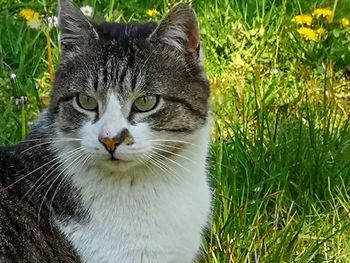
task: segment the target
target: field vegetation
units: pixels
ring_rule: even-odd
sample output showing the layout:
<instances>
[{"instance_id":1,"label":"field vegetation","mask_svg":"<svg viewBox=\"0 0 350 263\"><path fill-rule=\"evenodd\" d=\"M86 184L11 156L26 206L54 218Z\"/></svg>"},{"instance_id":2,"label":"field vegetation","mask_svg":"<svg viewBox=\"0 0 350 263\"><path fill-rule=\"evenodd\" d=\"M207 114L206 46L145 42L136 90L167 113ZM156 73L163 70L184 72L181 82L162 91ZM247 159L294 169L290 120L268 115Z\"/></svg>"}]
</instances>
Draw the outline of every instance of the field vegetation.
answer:
<instances>
[{"instance_id":1,"label":"field vegetation","mask_svg":"<svg viewBox=\"0 0 350 263\"><path fill-rule=\"evenodd\" d=\"M202 262L350 262L350 24L350 1L264 0L195 0L189 1L197 12L201 28L201 38L206 54L206 67L212 86L213 125L210 170L214 198L211 228L207 230ZM53 73L59 60L58 30L54 23L58 5L52 0L0 0L0 144L5 145L15 144L25 137L41 111L47 106L54 77ZM106 20L123 22L160 20L178 0L127 1L115 0L74 1L88 14L98 21Z\"/></svg>"}]
</instances>

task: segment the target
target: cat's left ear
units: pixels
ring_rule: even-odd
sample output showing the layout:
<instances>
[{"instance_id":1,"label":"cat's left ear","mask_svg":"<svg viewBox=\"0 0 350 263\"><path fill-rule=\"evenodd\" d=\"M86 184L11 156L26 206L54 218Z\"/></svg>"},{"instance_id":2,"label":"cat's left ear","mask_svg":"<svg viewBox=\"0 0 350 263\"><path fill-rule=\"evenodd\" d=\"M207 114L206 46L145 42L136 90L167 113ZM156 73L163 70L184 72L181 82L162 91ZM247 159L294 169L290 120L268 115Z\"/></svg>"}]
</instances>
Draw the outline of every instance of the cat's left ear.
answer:
<instances>
[{"instance_id":1,"label":"cat's left ear","mask_svg":"<svg viewBox=\"0 0 350 263\"><path fill-rule=\"evenodd\" d=\"M199 57L200 53L200 41L198 21L196 15L194 11L189 5L185 4L180 4L171 9L167 17L161 22L157 28L150 37L151 41L159 42L159 41L175 48L185 53L189 54L193 54Z\"/></svg>"},{"instance_id":2,"label":"cat's left ear","mask_svg":"<svg viewBox=\"0 0 350 263\"><path fill-rule=\"evenodd\" d=\"M82 13L80 9L76 7L74 3L70 0L58 0L59 10L58 19L59 27L61 31L60 40L61 48L61 52L63 57L73 55L79 52L81 49L86 48L90 45L95 41L99 40L99 35L93 25L86 16Z\"/></svg>"}]
</instances>

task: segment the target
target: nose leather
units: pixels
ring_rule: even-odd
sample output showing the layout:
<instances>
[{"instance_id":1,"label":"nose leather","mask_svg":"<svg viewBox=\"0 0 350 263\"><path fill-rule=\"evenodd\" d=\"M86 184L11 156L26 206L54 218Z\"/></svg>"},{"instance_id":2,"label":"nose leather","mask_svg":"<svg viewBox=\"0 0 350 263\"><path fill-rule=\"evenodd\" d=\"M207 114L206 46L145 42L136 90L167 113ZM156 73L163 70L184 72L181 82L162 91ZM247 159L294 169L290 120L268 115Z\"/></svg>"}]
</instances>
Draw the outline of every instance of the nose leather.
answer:
<instances>
[{"instance_id":1,"label":"nose leather","mask_svg":"<svg viewBox=\"0 0 350 263\"><path fill-rule=\"evenodd\" d=\"M117 146L122 142L120 142L115 138L103 137L105 138L100 138L99 141L104 145L108 152L112 153L116 150Z\"/></svg>"}]
</instances>

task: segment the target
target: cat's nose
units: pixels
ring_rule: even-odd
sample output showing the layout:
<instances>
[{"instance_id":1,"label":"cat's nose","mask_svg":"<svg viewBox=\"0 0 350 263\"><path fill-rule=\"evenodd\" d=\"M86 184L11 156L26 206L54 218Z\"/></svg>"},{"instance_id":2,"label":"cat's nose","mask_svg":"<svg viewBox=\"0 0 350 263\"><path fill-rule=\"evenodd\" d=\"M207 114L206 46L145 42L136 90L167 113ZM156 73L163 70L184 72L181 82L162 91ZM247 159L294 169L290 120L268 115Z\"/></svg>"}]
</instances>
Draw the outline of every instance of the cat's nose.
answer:
<instances>
[{"instance_id":1,"label":"cat's nose","mask_svg":"<svg viewBox=\"0 0 350 263\"><path fill-rule=\"evenodd\" d=\"M122 131L118 133L118 135L111 137L107 136L110 135L107 133L99 138L99 141L105 146L106 150L112 154L113 154L116 149L120 144L124 143L127 145L131 145L134 143L134 139L133 138L129 132L128 129L123 129Z\"/></svg>"},{"instance_id":2,"label":"cat's nose","mask_svg":"<svg viewBox=\"0 0 350 263\"><path fill-rule=\"evenodd\" d=\"M99 138L99 141L103 144L107 151L111 153L112 155L115 150L116 150L117 146L123 143L116 138L103 137L105 138Z\"/></svg>"}]
</instances>

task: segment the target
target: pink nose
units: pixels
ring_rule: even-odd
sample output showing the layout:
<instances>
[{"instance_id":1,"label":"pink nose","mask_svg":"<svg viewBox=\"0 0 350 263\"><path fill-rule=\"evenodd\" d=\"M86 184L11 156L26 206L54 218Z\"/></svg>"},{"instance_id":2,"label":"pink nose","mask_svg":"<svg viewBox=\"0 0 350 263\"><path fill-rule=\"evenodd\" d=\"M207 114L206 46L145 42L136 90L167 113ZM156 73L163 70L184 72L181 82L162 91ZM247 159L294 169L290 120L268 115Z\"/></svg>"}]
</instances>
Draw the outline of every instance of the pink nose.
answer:
<instances>
[{"instance_id":1,"label":"pink nose","mask_svg":"<svg viewBox=\"0 0 350 263\"><path fill-rule=\"evenodd\" d=\"M112 153L116 150L117 146L122 142L120 142L115 138L103 137L105 138L100 138L99 141L105 146L106 150L110 152L111 153Z\"/></svg>"}]
</instances>

